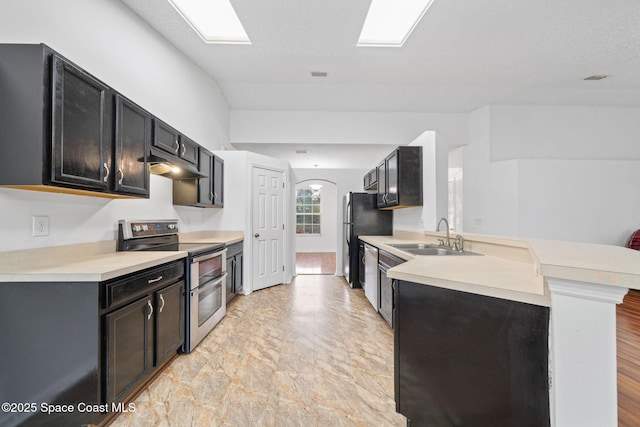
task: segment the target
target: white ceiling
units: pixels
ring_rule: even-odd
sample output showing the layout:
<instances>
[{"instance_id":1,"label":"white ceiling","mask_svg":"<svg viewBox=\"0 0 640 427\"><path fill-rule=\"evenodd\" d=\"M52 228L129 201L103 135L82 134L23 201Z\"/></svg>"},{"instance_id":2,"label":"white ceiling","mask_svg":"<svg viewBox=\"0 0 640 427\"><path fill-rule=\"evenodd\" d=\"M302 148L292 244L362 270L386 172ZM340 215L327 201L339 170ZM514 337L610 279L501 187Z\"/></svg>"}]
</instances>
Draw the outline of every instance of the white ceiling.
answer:
<instances>
[{"instance_id":1,"label":"white ceiling","mask_svg":"<svg viewBox=\"0 0 640 427\"><path fill-rule=\"evenodd\" d=\"M435 0L402 48L355 47L370 0L231 0L251 40L252 45L219 45L203 43L166 0L121 0L219 83L231 110L442 112L468 112L488 104L573 104L640 105L640 0L487 0L481 1ZM611 75L606 80L586 81L582 79L595 74ZM310 71L327 71L327 78L311 78Z\"/></svg>"}]
</instances>

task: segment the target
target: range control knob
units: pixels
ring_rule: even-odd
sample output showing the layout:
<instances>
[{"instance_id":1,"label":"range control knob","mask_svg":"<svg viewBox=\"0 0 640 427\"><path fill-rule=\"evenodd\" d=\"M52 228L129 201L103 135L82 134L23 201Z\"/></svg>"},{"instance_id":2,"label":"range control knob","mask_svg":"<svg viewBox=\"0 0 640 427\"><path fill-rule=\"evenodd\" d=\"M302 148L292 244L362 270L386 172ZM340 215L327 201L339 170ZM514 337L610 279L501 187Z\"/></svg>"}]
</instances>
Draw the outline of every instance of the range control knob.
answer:
<instances>
[{"instance_id":1,"label":"range control knob","mask_svg":"<svg viewBox=\"0 0 640 427\"><path fill-rule=\"evenodd\" d=\"M177 229L177 224L176 224L170 223L172 224L168 224L168 228L169 230L173 230Z\"/></svg>"},{"instance_id":2,"label":"range control knob","mask_svg":"<svg viewBox=\"0 0 640 427\"><path fill-rule=\"evenodd\" d=\"M133 231L135 232L139 232L143 229L142 228L140 225L133 225L132 228Z\"/></svg>"},{"instance_id":3,"label":"range control knob","mask_svg":"<svg viewBox=\"0 0 640 427\"><path fill-rule=\"evenodd\" d=\"M147 224L143 224L145 225L142 225L142 230L144 231L148 231L149 229Z\"/></svg>"}]
</instances>

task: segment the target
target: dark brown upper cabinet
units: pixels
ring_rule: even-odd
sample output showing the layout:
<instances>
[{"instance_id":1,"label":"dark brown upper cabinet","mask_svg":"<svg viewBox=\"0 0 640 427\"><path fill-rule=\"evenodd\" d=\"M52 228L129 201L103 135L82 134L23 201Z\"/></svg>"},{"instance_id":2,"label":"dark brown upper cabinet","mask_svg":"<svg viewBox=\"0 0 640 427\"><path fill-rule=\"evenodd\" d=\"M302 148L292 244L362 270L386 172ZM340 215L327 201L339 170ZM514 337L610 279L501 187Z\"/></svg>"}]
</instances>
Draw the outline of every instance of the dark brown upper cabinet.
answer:
<instances>
[{"instance_id":1,"label":"dark brown upper cabinet","mask_svg":"<svg viewBox=\"0 0 640 427\"><path fill-rule=\"evenodd\" d=\"M177 156L180 151L179 137L180 135L178 131L169 125L156 118L154 121L154 127L153 146L163 150L168 153Z\"/></svg>"},{"instance_id":2,"label":"dark brown upper cabinet","mask_svg":"<svg viewBox=\"0 0 640 427\"><path fill-rule=\"evenodd\" d=\"M173 204L177 205L192 206L210 208L222 208L224 203L224 161L220 158L202 147L198 148L198 171L201 177L192 177L181 179L174 179L173 184Z\"/></svg>"},{"instance_id":3,"label":"dark brown upper cabinet","mask_svg":"<svg viewBox=\"0 0 640 427\"><path fill-rule=\"evenodd\" d=\"M423 205L423 188L422 147L406 146L400 146L389 155L377 166L377 205L379 209L393 209L417 206Z\"/></svg>"},{"instance_id":4,"label":"dark brown upper cabinet","mask_svg":"<svg viewBox=\"0 0 640 427\"><path fill-rule=\"evenodd\" d=\"M376 191L378 186L377 167L375 167L366 174L364 175L363 182L363 187L365 191Z\"/></svg>"},{"instance_id":5,"label":"dark brown upper cabinet","mask_svg":"<svg viewBox=\"0 0 640 427\"><path fill-rule=\"evenodd\" d=\"M109 189L109 176L111 172L111 149L109 112L110 92L109 87L56 54L52 54L53 79L51 115L52 115L51 166L50 183L79 186L84 188L105 191Z\"/></svg>"},{"instance_id":6,"label":"dark brown upper cabinet","mask_svg":"<svg viewBox=\"0 0 640 427\"><path fill-rule=\"evenodd\" d=\"M184 160L192 164L196 165L198 164L199 146L195 142L183 135L180 135L179 142L180 149L179 153L179 157Z\"/></svg>"},{"instance_id":7,"label":"dark brown upper cabinet","mask_svg":"<svg viewBox=\"0 0 640 427\"><path fill-rule=\"evenodd\" d=\"M148 156L152 132L152 116L143 109L121 95L115 94L116 121L115 128L115 160L114 187L117 192L149 197L149 189Z\"/></svg>"},{"instance_id":8,"label":"dark brown upper cabinet","mask_svg":"<svg viewBox=\"0 0 640 427\"><path fill-rule=\"evenodd\" d=\"M213 180L212 184L213 200L213 206L222 208L224 205L224 163L223 159L219 158L218 156L214 156L212 160L212 172Z\"/></svg>"},{"instance_id":9,"label":"dark brown upper cabinet","mask_svg":"<svg viewBox=\"0 0 640 427\"><path fill-rule=\"evenodd\" d=\"M154 127L153 146L162 150L178 158L182 162L186 162L192 165L198 165L198 157L199 145L166 123L156 118Z\"/></svg>"},{"instance_id":10,"label":"dark brown upper cabinet","mask_svg":"<svg viewBox=\"0 0 640 427\"><path fill-rule=\"evenodd\" d=\"M108 197L148 196L148 171L146 159L149 119L134 117L141 110L130 102L120 105L116 99L123 99L110 87L45 45L11 45L0 45L0 91L2 98L0 105L0 158L10 159L0 171L0 186L54 192L60 192Z\"/></svg>"}]
</instances>

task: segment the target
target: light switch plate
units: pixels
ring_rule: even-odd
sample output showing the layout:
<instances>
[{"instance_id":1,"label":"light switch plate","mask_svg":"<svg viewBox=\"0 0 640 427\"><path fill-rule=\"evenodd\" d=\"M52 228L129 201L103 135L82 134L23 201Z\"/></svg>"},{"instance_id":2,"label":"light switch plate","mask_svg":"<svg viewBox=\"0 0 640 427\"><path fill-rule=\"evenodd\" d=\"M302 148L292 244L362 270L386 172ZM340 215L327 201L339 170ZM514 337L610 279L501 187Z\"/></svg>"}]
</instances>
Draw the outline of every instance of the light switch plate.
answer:
<instances>
[{"instance_id":1,"label":"light switch plate","mask_svg":"<svg viewBox=\"0 0 640 427\"><path fill-rule=\"evenodd\" d=\"M32 227L32 236L49 236L50 221L49 216L33 216Z\"/></svg>"}]
</instances>

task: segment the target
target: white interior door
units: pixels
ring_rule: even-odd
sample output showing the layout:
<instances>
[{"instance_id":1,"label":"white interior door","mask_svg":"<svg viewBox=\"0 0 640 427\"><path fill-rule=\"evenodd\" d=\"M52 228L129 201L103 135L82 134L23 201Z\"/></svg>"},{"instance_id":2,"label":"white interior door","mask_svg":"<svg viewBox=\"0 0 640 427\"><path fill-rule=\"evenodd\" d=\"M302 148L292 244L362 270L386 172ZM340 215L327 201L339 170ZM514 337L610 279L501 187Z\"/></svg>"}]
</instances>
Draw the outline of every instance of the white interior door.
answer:
<instances>
[{"instance_id":1,"label":"white interior door","mask_svg":"<svg viewBox=\"0 0 640 427\"><path fill-rule=\"evenodd\" d=\"M285 275L284 266L284 172L276 171L253 166L252 170L253 204L252 212L253 220L253 290L257 290L283 283Z\"/></svg>"}]
</instances>

